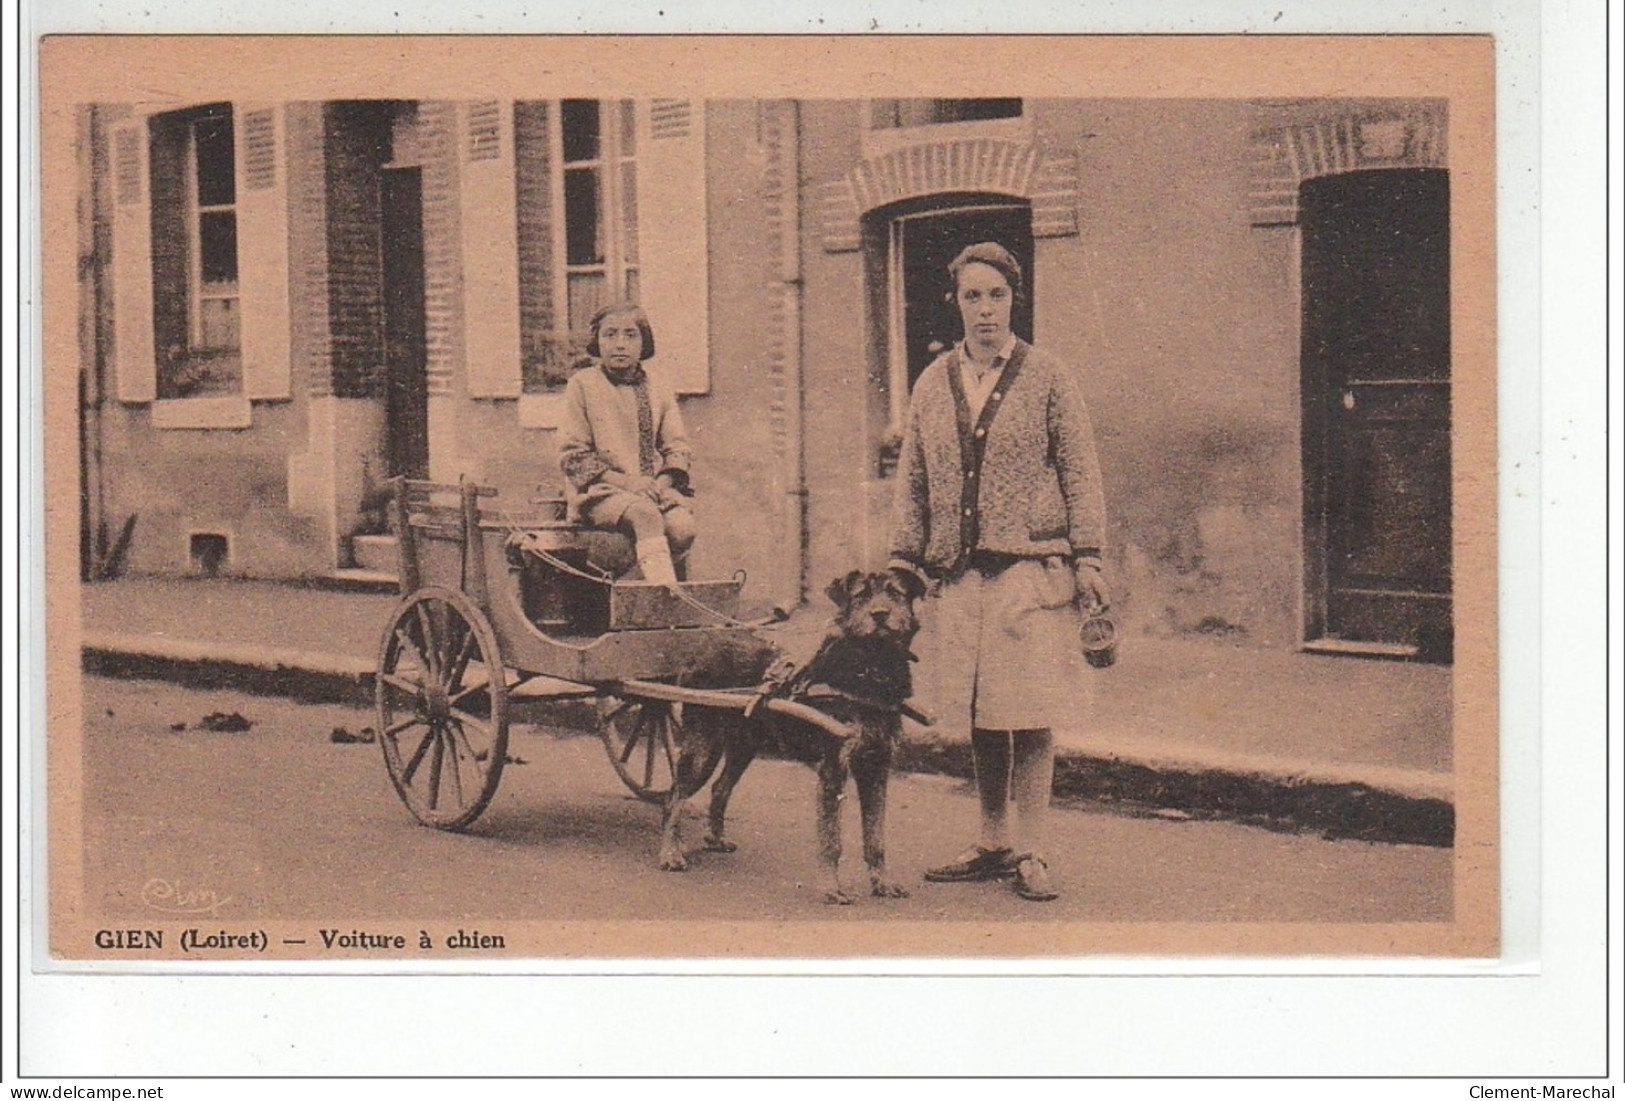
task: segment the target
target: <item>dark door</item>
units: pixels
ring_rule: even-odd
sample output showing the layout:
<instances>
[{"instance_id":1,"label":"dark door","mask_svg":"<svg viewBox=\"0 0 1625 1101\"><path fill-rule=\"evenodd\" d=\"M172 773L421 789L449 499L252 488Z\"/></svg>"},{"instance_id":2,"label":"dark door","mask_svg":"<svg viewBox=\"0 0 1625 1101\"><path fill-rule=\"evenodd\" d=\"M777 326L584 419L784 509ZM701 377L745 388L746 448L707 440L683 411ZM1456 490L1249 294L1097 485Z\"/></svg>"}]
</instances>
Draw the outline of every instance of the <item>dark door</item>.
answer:
<instances>
[{"instance_id":1,"label":"dark door","mask_svg":"<svg viewBox=\"0 0 1625 1101\"><path fill-rule=\"evenodd\" d=\"M1448 660L1452 641L1449 260L1448 172L1431 168L1350 173L1306 182L1301 193L1302 229L1304 457L1308 638L1382 644L1436 660Z\"/></svg>"},{"instance_id":2,"label":"dark door","mask_svg":"<svg viewBox=\"0 0 1625 1101\"><path fill-rule=\"evenodd\" d=\"M429 459L424 257L420 168L383 169L381 179L382 274L384 315L383 338L386 372L386 431L389 474L426 479Z\"/></svg>"},{"instance_id":3,"label":"dark door","mask_svg":"<svg viewBox=\"0 0 1625 1101\"><path fill-rule=\"evenodd\" d=\"M1032 340L1033 242L1030 207L1025 204L971 202L903 215L894 220L895 261L902 273L902 331L905 344L910 388L936 355L962 337L959 313L951 299L952 285L947 272L948 265L965 246L986 241L998 242L1010 250L1022 266L1027 292L1014 310L1011 327L1021 339Z\"/></svg>"}]
</instances>

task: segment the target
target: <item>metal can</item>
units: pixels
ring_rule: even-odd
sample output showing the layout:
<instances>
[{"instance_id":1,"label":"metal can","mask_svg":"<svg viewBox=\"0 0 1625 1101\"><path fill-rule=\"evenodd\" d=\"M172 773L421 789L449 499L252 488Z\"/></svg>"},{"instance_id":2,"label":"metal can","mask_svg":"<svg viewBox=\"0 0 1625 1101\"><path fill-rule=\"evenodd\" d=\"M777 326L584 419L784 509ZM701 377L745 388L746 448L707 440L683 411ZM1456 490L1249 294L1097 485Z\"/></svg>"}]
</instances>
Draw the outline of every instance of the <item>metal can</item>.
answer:
<instances>
[{"instance_id":1,"label":"metal can","mask_svg":"<svg viewBox=\"0 0 1625 1101\"><path fill-rule=\"evenodd\" d=\"M1116 662L1117 648L1117 633L1114 621L1102 612L1087 613L1080 627L1080 640L1084 656L1089 665L1098 669L1110 668Z\"/></svg>"}]
</instances>

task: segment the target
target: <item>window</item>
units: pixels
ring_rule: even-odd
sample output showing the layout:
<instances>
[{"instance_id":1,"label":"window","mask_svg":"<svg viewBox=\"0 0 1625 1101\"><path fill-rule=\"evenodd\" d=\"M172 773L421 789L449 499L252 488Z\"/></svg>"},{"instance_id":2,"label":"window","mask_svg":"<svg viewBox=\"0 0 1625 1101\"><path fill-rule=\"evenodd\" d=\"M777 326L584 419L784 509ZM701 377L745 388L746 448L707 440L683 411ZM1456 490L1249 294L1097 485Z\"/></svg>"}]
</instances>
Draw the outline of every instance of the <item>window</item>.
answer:
<instances>
[{"instance_id":1,"label":"window","mask_svg":"<svg viewBox=\"0 0 1625 1101\"><path fill-rule=\"evenodd\" d=\"M291 395L291 348L289 236L283 108L272 103L211 104L151 115L109 106L108 150L112 177L110 221L114 346L119 401L152 405L152 423L159 428L243 428L252 426L250 402L287 400Z\"/></svg>"},{"instance_id":2,"label":"window","mask_svg":"<svg viewBox=\"0 0 1625 1101\"><path fill-rule=\"evenodd\" d=\"M152 247L155 337L158 369L157 397L166 399L242 394L243 376L235 131L231 105L216 104L155 117L151 123Z\"/></svg>"},{"instance_id":3,"label":"window","mask_svg":"<svg viewBox=\"0 0 1625 1101\"><path fill-rule=\"evenodd\" d=\"M516 204L506 216L506 234L517 232L518 339L520 369L507 376L520 397L520 423L542 429L556 425L559 392L573 371L586 362L587 322L602 305L629 298L648 310L658 343L649 369L680 395L709 392L709 279L706 112L702 102L684 99L519 101L512 107L513 161L506 180L490 179L480 209L496 212L503 194ZM499 366L516 362L512 352L488 357L494 382L482 382L477 395L509 396ZM490 225L489 248L502 248L500 227Z\"/></svg>"},{"instance_id":4,"label":"window","mask_svg":"<svg viewBox=\"0 0 1625 1101\"><path fill-rule=\"evenodd\" d=\"M636 125L632 101L564 100L561 105L561 125L569 330L581 332L597 309L613 300L637 297Z\"/></svg>"},{"instance_id":5,"label":"window","mask_svg":"<svg viewBox=\"0 0 1625 1101\"><path fill-rule=\"evenodd\" d=\"M530 275L521 302L525 392L542 392L560 387L585 356L586 328L593 314L604 305L623 299L640 299L637 111L634 102L569 99L547 104L521 104L516 110L520 183L519 225L522 273ZM563 214L556 220L547 218L549 209ZM562 257L563 263L547 263L547 257ZM557 119L557 126L546 126L548 118Z\"/></svg>"},{"instance_id":6,"label":"window","mask_svg":"<svg viewBox=\"0 0 1625 1101\"><path fill-rule=\"evenodd\" d=\"M870 128L875 130L896 129L916 126L1013 118L1022 117L1022 100L1018 98L978 98L974 99L883 99L870 101Z\"/></svg>"}]
</instances>

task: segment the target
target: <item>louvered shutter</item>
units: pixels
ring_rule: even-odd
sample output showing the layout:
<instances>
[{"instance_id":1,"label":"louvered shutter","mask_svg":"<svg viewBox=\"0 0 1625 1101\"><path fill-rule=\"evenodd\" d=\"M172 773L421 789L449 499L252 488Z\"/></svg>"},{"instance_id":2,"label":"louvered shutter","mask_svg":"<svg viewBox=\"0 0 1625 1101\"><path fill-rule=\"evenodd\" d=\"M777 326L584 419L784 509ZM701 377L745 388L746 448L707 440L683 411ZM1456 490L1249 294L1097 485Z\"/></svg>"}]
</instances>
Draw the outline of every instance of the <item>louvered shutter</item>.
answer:
<instances>
[{"instance_id":1,"label":"louvered shutter","mask_svg":"<svg viewBox=\"0 0 1625 1101\"><path fill-rule=\"evenodd\" d=\"M148 132L145 118L112 126L109 133L113 183L112 258L117 397L124 402L150 402L155 399L157 378L153 313L154 308L151 233Z\"/></svg>"},{"instance_id":2,"label":"louvered shutter","mask_svg":"<svg viewBox=\"0 0 1625 1101\"><path fill-rule=\"evenodd\" d=\"M514 398L520 395L522 379L519 290L516 172L514 155L512 102L494 100L466 103L461 108L463 281L468 385L470 396L486 398Z\"/></svg>"},{"instance_id":3,"label":"louvered shutter","mask_svg":"<svg viewBox=\"0 0 1625 1101\"><path fill-rule=\"evenodd\" d=\"M640 297L657 335L657 355L652 364L678 393L705 393L709 391L707 207L705 179L705 122L703 101L658 99L638 102L638 209Z\"/></svg>"},{"instance_id":4,"label":"louvered shutter","mask_svg":"<svg viewBox=\"0 0 1625 1101\"><path fill-rule=\"evenodd\" d=\"M234 105L238 262L244 394L251 399L288 399L291 395L291 352L287 190L282 111L277 105L239 104Z\"/></svg>"}]
</instances>

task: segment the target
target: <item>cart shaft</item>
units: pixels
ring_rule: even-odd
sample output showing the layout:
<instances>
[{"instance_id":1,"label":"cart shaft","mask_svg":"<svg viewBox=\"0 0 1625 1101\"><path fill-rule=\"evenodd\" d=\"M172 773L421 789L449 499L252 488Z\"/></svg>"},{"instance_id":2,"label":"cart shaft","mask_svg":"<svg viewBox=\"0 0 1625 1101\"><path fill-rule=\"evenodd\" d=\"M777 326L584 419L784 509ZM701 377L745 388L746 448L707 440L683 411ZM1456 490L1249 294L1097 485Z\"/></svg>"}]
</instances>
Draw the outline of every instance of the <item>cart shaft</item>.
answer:
<instances>
[{"instance_id":1,"label":"cart shaft","mask_svg":"<svg viewBox=\"0 0 1625 1101\"><path fill-rule=\"evenodd\" d=\"M615 692L619 695L744 712L758 696L754 694L693 688L648 681L629 680L617 682ZM839 739L846 739L854 736L850 727L813 707L790 700L770 698L760 704L769 711L810 724Z\"/></svg>"}]
</instances>

